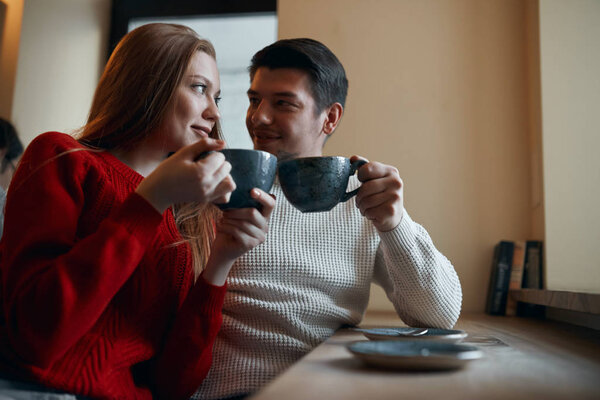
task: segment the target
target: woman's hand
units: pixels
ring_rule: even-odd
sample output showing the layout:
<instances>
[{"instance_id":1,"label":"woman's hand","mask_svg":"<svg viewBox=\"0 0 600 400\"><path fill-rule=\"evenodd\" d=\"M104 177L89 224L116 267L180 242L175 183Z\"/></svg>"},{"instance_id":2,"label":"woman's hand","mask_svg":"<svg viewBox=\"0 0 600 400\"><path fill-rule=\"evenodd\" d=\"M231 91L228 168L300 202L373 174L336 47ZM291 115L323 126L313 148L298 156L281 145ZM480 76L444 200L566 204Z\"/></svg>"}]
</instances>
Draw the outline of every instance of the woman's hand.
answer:
<instances>
[{"instance_id":1,"label":"woman's hand","mask_svg":"<svg viewBox=\"0 0 600 400\"><path fill-rule=\"evenodd\" d=\"M156 208L161 214L169 206L176 203L197 202L205 203L212 202L227 202L232 192L235 188L235 183L229 174L231 167L222 153L215 152L203 157L203 153L224 148L224 141L208 138L204 138L199 141L181 149L159 164L157 168L141 182L136 191Z\"/></svg>"},{"instance_id":2,"label":"woman's hand","mask_svg":"<svg viewBox=\"0 0 600 400\"><path fill-rule=\"evenodd\" d=\"M243 254L264 242L268 231L268 221L275 204L275 199L269 194L255 187L251 192L251 197L261 204L260 212L257 208L230 209L223 211L223 216L217 225L217 233L211 249L211 254L202 275L205 280L213 285L220 286L224 284L231 267L236 259Z\"/></svg>"}]
</instances>

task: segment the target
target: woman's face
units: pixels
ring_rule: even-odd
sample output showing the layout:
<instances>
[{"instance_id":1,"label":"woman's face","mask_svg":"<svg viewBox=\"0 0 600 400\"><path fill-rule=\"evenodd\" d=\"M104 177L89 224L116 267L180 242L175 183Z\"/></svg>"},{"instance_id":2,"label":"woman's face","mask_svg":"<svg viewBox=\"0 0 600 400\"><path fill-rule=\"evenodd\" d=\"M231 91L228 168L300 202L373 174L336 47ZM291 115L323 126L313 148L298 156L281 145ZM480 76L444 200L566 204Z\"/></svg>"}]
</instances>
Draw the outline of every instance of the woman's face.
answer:
<instances>
[{"instance_id":1,"label":"woman's face","mask_svg":"<svg viewBox=\"0 0 600 400\"><path fill-rule=\"evenodd\" d=\"M220 117L217 104L220 96L220 80L215 60L209 55L198 50L192 57L182 80L177 88L172 102L165 114L164 119L160 127L151 139L156 147L166 154L176 151L183 147L196 142L203 137L208 137L215 124Z\"/></svg>"}]
</instances>

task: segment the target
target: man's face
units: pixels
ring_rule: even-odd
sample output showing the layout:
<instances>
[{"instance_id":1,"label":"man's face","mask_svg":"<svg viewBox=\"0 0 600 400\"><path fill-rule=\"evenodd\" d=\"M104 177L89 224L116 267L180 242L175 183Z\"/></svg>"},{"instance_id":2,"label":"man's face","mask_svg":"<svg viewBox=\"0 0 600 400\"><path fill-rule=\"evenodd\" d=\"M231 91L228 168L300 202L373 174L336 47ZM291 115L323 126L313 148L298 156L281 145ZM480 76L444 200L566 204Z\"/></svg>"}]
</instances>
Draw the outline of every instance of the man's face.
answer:
<instances>
[{"instance_id":1,"label":"man's face","mask_svg":"<svg viewBox=\"0 0 600 400\"><path fill-rule=\"evenodd\" d=\"M279 160L322 155L322 148L326 139L327 135L324 131L324 126L327 119L327 111L316 113L315 108L315 102L311 92L309 76L302 70L284 68L272 70L261 66L256 72L254 78L248 91L249 103L246 119L246 124L255 149L266 151L277 156Z\"/></svg>"}]
</instances>

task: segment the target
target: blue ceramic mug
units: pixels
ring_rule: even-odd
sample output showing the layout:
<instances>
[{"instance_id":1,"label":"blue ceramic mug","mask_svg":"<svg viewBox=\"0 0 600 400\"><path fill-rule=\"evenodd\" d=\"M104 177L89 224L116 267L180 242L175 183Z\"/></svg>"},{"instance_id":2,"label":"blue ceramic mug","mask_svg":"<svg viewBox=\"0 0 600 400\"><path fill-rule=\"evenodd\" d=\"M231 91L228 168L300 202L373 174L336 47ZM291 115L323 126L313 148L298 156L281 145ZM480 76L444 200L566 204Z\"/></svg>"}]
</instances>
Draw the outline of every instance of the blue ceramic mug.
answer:
<instances>
[{"instance_id":1,"label":"blue ceramic mug","mask_svg":"<svg viewBox=\"0 0 600 400\"><path fill-rule=\"evenodd\" d=\"M244 149L223 149L218 152L224 153L226 160L233 166L230 174L236 185L236 189L232 192L229 203L216 204L221 210L236 208L246 208L251 207L260 208L260 203L251 198L250 191L254 188L259 188L268 193L272 186L276 174L277 158L273 155L264 151Z\"/></svg>"},{"instance_id":2,"label":"blue ceramic mug","mask_svg":"<svg viewBox=\"0 0 600 400\"><path fill-rule=\"evenodd\" d=\"M279 162L277 169L279 179L283 192L287 199L294 207L303 212L314 212L329 211L339 203L347 201L357 193L358 189L346 193L349 178L367 161L359 160L351 163L349 159L344 157L306 157Z\"/></svg>"}]
</instances>

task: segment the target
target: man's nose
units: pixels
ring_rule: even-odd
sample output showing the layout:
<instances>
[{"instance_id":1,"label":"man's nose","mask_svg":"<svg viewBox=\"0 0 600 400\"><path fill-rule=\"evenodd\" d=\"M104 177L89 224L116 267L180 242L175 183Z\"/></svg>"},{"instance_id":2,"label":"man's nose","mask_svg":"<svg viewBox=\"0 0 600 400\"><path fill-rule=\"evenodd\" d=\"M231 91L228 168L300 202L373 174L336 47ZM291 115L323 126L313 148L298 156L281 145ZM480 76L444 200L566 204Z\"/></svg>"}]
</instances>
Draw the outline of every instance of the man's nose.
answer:
<instances>
[{"instance_id":1,"label":"man's nose","mask_svg":"<svg viewBox=\"0 0 600 400\"><path fill-rule=\"evenodd\" d=\"M251 122L254 124L264 124L269 125L272 121L272 114L270 108L266 102L261 101L252 113L251 116Z\"/></svg>"}]
</instances>

